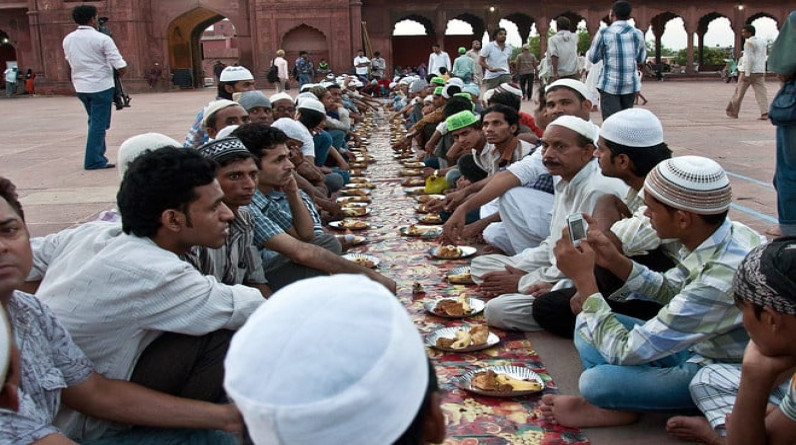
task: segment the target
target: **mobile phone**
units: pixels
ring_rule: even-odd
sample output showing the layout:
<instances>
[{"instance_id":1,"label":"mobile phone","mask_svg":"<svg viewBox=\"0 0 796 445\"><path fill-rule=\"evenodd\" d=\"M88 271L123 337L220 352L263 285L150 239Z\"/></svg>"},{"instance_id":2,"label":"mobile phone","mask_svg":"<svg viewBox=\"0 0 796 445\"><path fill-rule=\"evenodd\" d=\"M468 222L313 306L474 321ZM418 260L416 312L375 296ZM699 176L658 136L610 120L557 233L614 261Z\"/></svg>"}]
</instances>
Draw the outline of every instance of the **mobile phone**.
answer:
<instances>
[{"instance_id":1,"label":"mobile phone","mask_svg":"<svg viewBox=\"0 0 796 445\"><path fill-rule=\"evenodd\" d=\"M567 222L571 241L574 246L578 246L581 240L586 237L587 227L588 229L588 223L586 222L581 214L573 214L567 217Z\"/></svg>"}]
</instances>

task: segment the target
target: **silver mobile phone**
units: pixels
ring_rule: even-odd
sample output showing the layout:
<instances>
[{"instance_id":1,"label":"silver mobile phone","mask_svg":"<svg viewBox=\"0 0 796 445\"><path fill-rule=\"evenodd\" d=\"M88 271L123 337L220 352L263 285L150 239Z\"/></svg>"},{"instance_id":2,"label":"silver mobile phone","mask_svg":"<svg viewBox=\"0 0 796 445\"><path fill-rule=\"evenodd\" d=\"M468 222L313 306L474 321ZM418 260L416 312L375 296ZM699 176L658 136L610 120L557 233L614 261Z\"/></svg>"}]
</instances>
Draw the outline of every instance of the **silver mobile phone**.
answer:
<instances>
[{"instance_id":1,"label":"silver mobile phone","mask_svg":"<svg viewBox=\"0 0 796 445\"><path fill-rule=\"evenodd\" d=\"M586 222L581 214L573 214L567 217L567 222L571 241L574 246L578 246L581 240L585 238L588 227L588 223Z\"/></svg>"}]
</instances>

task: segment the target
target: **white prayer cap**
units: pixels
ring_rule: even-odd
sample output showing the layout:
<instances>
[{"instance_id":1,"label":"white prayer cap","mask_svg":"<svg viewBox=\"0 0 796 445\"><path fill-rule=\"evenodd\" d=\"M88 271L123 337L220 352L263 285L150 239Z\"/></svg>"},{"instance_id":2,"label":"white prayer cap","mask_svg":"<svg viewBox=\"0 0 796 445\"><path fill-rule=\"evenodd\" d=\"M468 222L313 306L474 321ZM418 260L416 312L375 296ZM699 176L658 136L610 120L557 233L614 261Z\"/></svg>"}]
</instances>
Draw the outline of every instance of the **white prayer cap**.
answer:
<instances>
[{"instance_id":1,"label":"white prayer cap","mask_svg":"<svg viewBox=\"0 0 796 445\"><path fill-rule=\"evenodd\" d=\"M300 280L278 291L254 313L233 338L225 362L224 387L242 414L253 441L258 444L297 445L359 445L392 443L404 433L419 411L429 384L429 366L422 341L407 312L395 297L381 285L361 275L336 275Z\"/></svg>"},{"instance_id":2,"label":"white prayer cap","mask_svg":"<svg viewBox=\"0 0 796 445\"><path fill-rule=\"evenodd\" d=\"M429 96L424 97L424 103L429 103L433 101L433 96L431 95L427 95Z\"/></svg>"},{"instance_id":3,"label":"white prayer cap","mask_svg":"<svg viewBox=\"0 0 796 445\"><path fill-rule=\"evenodd\" d=\"M300 93L301 92L309 91L309 89L318 85L319 84L311 83L306 83L308 84L304 84L300 89Z\"/></svg>"},{"instance_id":4,"label":"white prayer cap","mask_svg":"<svg viewBox=\"0 0 796 445\"><path fill-rule=\"evenodd\" d=\"M393 89L398 85L397 83L393 81L394 82L390 82L389 87L389 89Z\"/></svg>"},{"instance_id":5,"label":"white prayer cap","mask_svg":"<svg viewBox=\"0 0 796 445\"><path fill-rule=\"evenodd\" d=\"M121 144L117 154L117 166L120 177L123 177L130 163L147 150L155 150L167 146L182 147L180 143L168 136L158 133L146 133L130 137Z\"/></svg>"},{"instance_id":6,"label":"white prayer cap","mask_svg":"<svg viewBox=\"0 0 796 445\"><path fill-rule=\"evenodd\" d=\"M653 113L648 110L640 108L630 108L614 113L604 121L600 130L600 136L609 141L629 147L652 147L660 144L664 142L662 125L660 121Z\"/></svg>"},{"instance_id":7,"label":"white prayer cap","mask_svg":"<svg viewBox=\"0 0 796 445\"><path fill-rule=\"evenodd\" d=\"M560 87L565 87L573 90L579 94L585 100L591 100L590 98L592 97L584 83L573 79L560 79L548 85L545 89L545 93L549 92L552 89Z\"/></svg>"},{"instance_id":8,"label":"white prayer cap","mask_svg":"<svg viewBox=\"0 0 796 445\"><path fill-rule=\"evenodd\" d=\"M704 215L719 214L729 209L732 199L732 194L730 182L723 168L716 162L708 158L697 156L681 156L662 161L648 174L645 180L645 191L661 202L674 208Z\"/></svg>"},{"instance_id":9,"label":"white prayer cap","mask_svg":"<svg viewBox=\"0 0 796 445\"><path fill-rule=\"evenodd\" d=\"M252 73L244 67L240 66L229 66L224 68L219 77L219 82L234 82L248 80L254 80Z\"/></svg>"},{"instance_id":10,"label":"white prayer cap","mask_svg":"<svg viewBox=\"0 0 796 445\"><path fill-rule=\"evenodd\" d=\"M511 93L521 98L523 94L521 88L515 83L504 82L495 88L495 93L499 93L506 92Z\"/></svg>"},{"instance_id":11,"label":"white prayer cap","mask_svg":"<svg viewBox=\"0 0 796 445\"><path fill-rule=\"evenodd\" d=\"M236 102L231 100L225 99L219 99L209 103L204 110L204 114L201 123L202 128L206 130L208 120L216 113L221 110L231 106L241 106Z\"/></svg>"},{"instance_id":12,"label":"white prayer cap","mask_svg":"<svg viewBox=\"0 0 796 445\"><path fill-rule=\"evenodd\" d=\"M284 117L276 120L271 126L281 130L286 134L288 138L300 141L302 144L301 151L304 155L315 156L314 150L315 148L313 138L308 129L302 123L290 118Z\"/></svg>"},{"instance_id":13,"label":"white prayer cap","mask_svg":"<svg viewBox=\"0 0 796 445\"><path fill-rule=\"evenodd\" d=\"M325 115L326 111L323 103L319 101L313 95L313 98L306 98L299 100L297 109L313 110Z\"/></svg>"},{"instance_id":14,"label":"white prayer cap","mask_svg":"<svg viewBox=\"0 0 796 445\"><path fill-rule=\"evenodd\" d=\"M316 96L313 93L309 92L302 92L296 96L295 100L297 104L300 104L302 101L310 99L314 100L318 100Z\"/></svg>"},{"instance_id":15,"label":"white prayer cap","mask_svg":"<svg viewBox=\"0 0 796 445\"><path fill-rule=\"evenodd\" d=\"M293 97L291 96L287 93L282 92L272 95L269 99L272 104L280 100L288 100L293 101Z\"/></svg>"},{"instance_id":16,"label":"white prayer cap","mask_svg":"<svg viewBox=\"0 0 796 445\"><path fill-rule=\"evenodd\" d=\"M335 79L335 75L332 73L328 73L325 78L330 81L334 81Z\"/></svg>"},{"instance_id":17,"label":"white prayer cap","mask_svg":"<svg viewBox=\"0 0 796 445\"><path fill-rule=\"evenodd\" d=\"M463 80L457 77L452 77L446 81L446 84L451 85L456 85L463 89L464 85L464 84Z\"/></svg>"},{"instance_id":18,"label":"white prayer cap","mask_svg":"<svg viewBox=\"0 0 796 445\"><path fill-rule=\"evenodd\" d=\"M228 125L222 129L217 133L215 138L216 140L225 138L231 135L231 133L235 131L239 126L240 125Z\"/></svg>"},{"instance_id":19,"label":"white prayer cap","mask_svg":"<svg viewBox=\"0 0 796 445\"><path fill-rule=\"evenodd\" d=\"M11 354L12 335L9 322L6 317L5 311L0 309L0 389L5 383L10 364Z\"/></svg>"},{"instance_id":20,"label":"white prayer cap","mask_svg":"<svg viewBox=\"0 0 796 445\"><path fill-rule=\"evenodd\" d=\"M559 126L567 128L587 138L591 141L596 140L596 127L591 123L584 120L579 117L568 115L562 115L557 118L548 124L548 127L553 126Z\"/></svg>"},{"instance_id":21,"label":"white prayer cap","mask_svg":"<svg viewBox=\"0 0 796 445\"><path fill-rule=\"evenodd\" d=\"M482 98L485 103L488 103L492 96L495 94L496 90L497 89L490 89L485 91Z\"/></svg>"}]
</instances>

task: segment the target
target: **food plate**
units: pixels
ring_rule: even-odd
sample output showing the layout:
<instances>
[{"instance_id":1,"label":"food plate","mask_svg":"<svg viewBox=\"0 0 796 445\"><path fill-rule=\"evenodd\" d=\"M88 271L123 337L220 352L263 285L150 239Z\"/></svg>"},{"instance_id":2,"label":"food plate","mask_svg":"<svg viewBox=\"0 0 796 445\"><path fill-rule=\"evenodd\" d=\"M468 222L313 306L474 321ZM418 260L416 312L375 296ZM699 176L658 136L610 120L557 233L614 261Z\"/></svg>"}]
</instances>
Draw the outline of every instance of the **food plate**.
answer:
<instances>
[{"instance_id":1,"label":"food plate","mask_svg":"<svg viewBox=\"0 0 796 445\"><path fill-rule=\"evenodd\" d=\"M454 383L461 388L480 395L495 397L517 397L537 393L545 389L545 384L542 378L536 373L528 368L517 366L491 366L482 368L466 373L458 378L454 379ZM537 390L526 390L503 392L483 390L476 387L471 383L476 374L489 371L490 370L498 374L504 374L514 379L530 381L535 381L541 385L541 389Z\"/></svg>"},{"instance_id":2,"label":"food plate","mask_svg":"<svg viewBox=\"0 0 796 445\"><path fill-rule=\"evenodd\" d=\"M370 228L370 225L366 222L357 220L345 219L347 220L335 221L329 222L329 227L340 230L364 230Z\"/></svg>"},{"instance_id":3,"label":"food plate","mask_svg":"<svg viewBox=\"0 0 796 445\"><path fill-rule=\"evenodd\" d=\"M403 169L398 172L402 176L418 176L422 175L422 170L418 169Z\"/></svg>"},{"instance_id":4,"label":"food plate","mask_svg":"<svg viewBox=\"0 0 796 445\"><path fill-rule=\"evenodd\" d=\"M411 177L406 179L401 182L401 185L405 187L409 187L420 186L425 185L425 181L423 178L417 177Z\"/></svg>"},{"instance_id":5,"label":"food plate","mask_svg":"<svg viewBox=\"0 0 796 445\"><path fill-rule=\"evenodd\" d=\"M454 284L474 284L471 274L471 270L469 266L461 266L453 269L448 273L446 277L449 283Z\"/></svg>"},{"instance_id":6,"label":"food plate","mask_svg":"<svg viewBox=\"0 0 796 445\"><path fill-rule=\"evenodd\" d=\"M351 203L361 203L366 204L371 202L370 198L366 196L341 196L336 199L336 202L344 204Z\"/></svg>"},{"instance_id":7,"label":"food plate","mask_svg":"<svg viewBox=\"0 0 796 445\"><path fill-rule=\"evenodd\" d=\"M369 189L365 188L345 188L341 190L342 194L346 195L347 196L363 196L368 195L371 193Z\"/></svg>"},{"instance_id":8,"label":"food plate","mask_svg":"<svg viewBox=\"0 0 796 445\"><path fill-rule=\"evenodd\" d=\"M359 208L368 207L369 204L364 202L363 202L344 201L340 203L341 208L345 209L346 208Z\"/></svg>"},{"instance_id":9,"label":"food plate","mask_svg":"<svg viewBox=\"0 0 796 445\"><path fill-rule=\"evenodd\" d=\"M395 159L406 159L411 158L414 156L410 153L397 153L393 155L394 160Z\"/></svg>"},{"instance_id":10,"label":"food plate","mask_svg":"<svg viewBox=\"0 0 796 445\"><path fill-rule=\"evenodd\" d=\"M449 315L445 313L438 313L434 312L434 309L441 300L449 300L455 302L459 300L456 298L444 298L428 302L424 304L424 308L428 313L439 317L455 319L458 318L464 318L473 316L483 312L485 306L485 302L479 299L470 297L468 300L471 310L470 312L460 316Z\"/></svg>"},{"instance_id":11,"label":"food plate","mask_svg":"<svg viewBox=\"0 0 796 445\"><path fill-rule=\"evenodd\" d=\"M438 252L441 246L437 246L430 249L428 253L432 256L439 259L457 259L470 257L476 253L477 249L471 246L458 246L461 251L461 255L448 257L449 256L439 256Z\"/></svg>"},{"instance_id":12,"label":"food plate","mask_svg":"<svg viewBox=\"0 0 796 445\"><path fill-rule=\"evenodd\" d=\"M417 202L423 204L429 202L433 200L443 200L445 199L445 195L437 194L429 194L427 195L421 195L416 197Z\"/></svg>"},{"instance_id":13,"label":"food plate","mask_svg":"<svg viewBox=\"0 0 796 445\"><path fill-rule=\"evenodd\" d=\"M371 209L366 207L346 207L341 209L344 216L349 217L363 217L368 215L371 213Z\"/></svg>"},{"instance_id":14,"label":"food plate","mask_svg":"<svg viewBox=\"0 0 796 445\"><path fill-rule=\"evenodd\" d=\"M423 224L443 224L442 218L436 213L429 213L422 215L418 216L418 221Z\"/></svg>"},{"instance_id":15,"label":"food plate","mask_svg":"<svg viewBox=\"0 0 796 445\"><path fill-rule=\"evenodd\" d=\"M378 258L372 255L356 253L350 253L342 255L343 258L367 268L375 268L379 265L380 261Z\"/></svg>"},{"instance_id":16,"label":"food plate","mask_svg":"<svg viewBox=\"0 0 796 445\"><path fill-rule=\"evenodd\" d=\"M364 174L362 168L352 168L349 172L351 176L356 177L362 176Z\"/></svg>"},{"instance_id":17,"label":"food plate","mask_svg":"<svg viewBox=\"0 0 796 445\"><path fill-rule=\"evenodd\" d=\"M349 162L349 167L352 168L362 169L367 167L367 163L365 162Z\"/></svg>"},{"instance_id":18,"label":"food plate","mask_svg":"<svg viewBox=\"0 0 796 445\"><path fill-rule=\"evenodd\" d=\"M429 213L429 211L425 204L421 204L423 203L416 205L415 210L416 212L421 214L425 214Z\"/></svg>"},{"instance_id":19,"label":"food plate","mask_svg":"<svg viewBox=\"0 0 796 445\"><path fill-rule=\"evenodd\" d=\"M405 160L401 161L402 165L406 168L412 169L423 168L427 166L422 162L406 159L408 160Z\"/></svg>"},{"instance_id":20,"label":"food plate","mask_svg":"<svg viewBox=\"0 0 796 445\"><path fill-rule=\"evenodd\" d=\"M411 226L404 226L399 229L401 235L425 238L435 238L441 236L442 232L442 228L438 226L415 225ZM411 230L413 226L416 230Z\"/></svg>"},{"instance_id":21,"label":"food plate","mask_svg":"<svg viewBox=\"0 0 796 445\"><path fill-rule=\"evenodd\" d=\"M367 178L363 177L352 177L354 178L350 178L349 182L352 183L368 183L371 181Z\"/></svg>"},{"instance_id":22,"label":"food plate","mask_svg":"<svg viewBox=\"0 0 796 445\"><path fill-rule=\"evenodd\" d=\"M354 182L346 184L345 183L345 187L351 189L360 189L364 188L368 189L371 188L375 188L376 186L375 184L368 182Z\"/></svg>"},{"instance_id":23,"label":"food plate","mask_svg":"<svg viewBox=\"0 0 796 445\"><path fill-rule=\"evenodd\" d=\"M408 195L424 195L425 193L425 187L423 186L421 187L409 187L404 189L404 193Z\"/></svg>"},{"instance_id":24,"label":"food plate","mask_svg":"<svg viewBox=\"0 0 796 445\"><path fill-rule=\"evenodd\" d=\"M341 243L346 243L349 247L358 245L366 242L366 237L362 236L350 234L346 234L344 235L337 235L338 239Z\"/></svg>"},{"instance_id":25,"label":"food plate","mask_svg":"<svg viewBox=\"0 0 796 445\"><path fill-rule=\"evenodd\" d=\"M453 352L469 352L487 349L498 344L500 341L499 337L494 333L490 331L485 343L457 349L444 347L436 345L438 338L456 338L456 332L461 329L468 330L474 326L462 325L464 326L450 327L438 329L426 336L426 344L431 347L439 350Z\"/></svg>"}]
</instances>

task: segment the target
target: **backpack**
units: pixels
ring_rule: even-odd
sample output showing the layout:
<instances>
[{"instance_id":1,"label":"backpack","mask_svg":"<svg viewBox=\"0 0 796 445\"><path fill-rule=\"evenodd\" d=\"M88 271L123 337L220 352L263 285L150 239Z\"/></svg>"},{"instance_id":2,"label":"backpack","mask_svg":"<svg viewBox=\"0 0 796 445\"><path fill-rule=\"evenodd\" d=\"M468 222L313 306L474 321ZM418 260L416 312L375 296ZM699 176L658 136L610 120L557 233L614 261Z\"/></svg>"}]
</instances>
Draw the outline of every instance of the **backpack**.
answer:
<instances>
[{"instance_id":1,"label":"backpack","mask_svg":"<svg viewBox=\"0 0 796 445\"><path fill-rule=\"evenodd\" d=\"M292 72L292 77L297 80L299 79L299 71L297 66L294 66Z\"/></svg>"},{"instance_id":2,"label":"backpack","mask_svg":"<svg viewBox=\"0 0 796 445\"><path fill-rule=\"evenodd\" d=\"M266 75L266 79L271 83L275 83L279 81L278 73L278 69L272 62L272 64L268 70Z\"/></svg>"}]
</instances>

